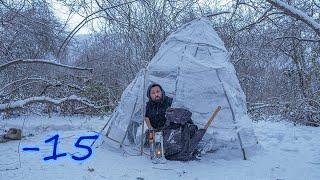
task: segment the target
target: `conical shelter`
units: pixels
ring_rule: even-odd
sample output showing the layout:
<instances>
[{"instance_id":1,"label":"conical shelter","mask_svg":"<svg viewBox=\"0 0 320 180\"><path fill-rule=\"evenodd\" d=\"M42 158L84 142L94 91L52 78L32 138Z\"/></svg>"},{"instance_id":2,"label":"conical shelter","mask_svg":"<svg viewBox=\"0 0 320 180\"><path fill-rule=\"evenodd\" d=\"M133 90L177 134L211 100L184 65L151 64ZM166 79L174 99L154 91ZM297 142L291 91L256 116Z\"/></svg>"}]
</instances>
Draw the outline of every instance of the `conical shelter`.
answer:
<instances>
[{"instance_id":1,"label":"conical shelter","mask_svg":"<svg viewBox=\"0 0 320 180\"><path fill-rule=\"evenodd\" d=\"M163 87L167 95L173 98L173 102L172 107L182 107L191 111L193 120L198 126L202 127L207 121L216 107L221 106L222 108L220 112L206 134L206 146L207 150L227 148L232 149L238 149L239 154L243 156L257 147L257 141L253 129L251 119L247 116L246 98L240 85L233 65L229 60L229 54L225 47L223 42L210 24L210 21L204 18L200 18L192 21L180 27L178 30L171 34L161 46L158 52L148 65L146 69L141 70L123 93L119 105L116 110L112 115L107 134L107 136L122 143L126 143L126 137L135 137L135 130L132 130L131 122L141 123L144 117L144 110L147 99L146 94L147 87L152 83L158 83ZM141 135L141 131L138 131L137 135Z\"/></svg>"}]
</instances>

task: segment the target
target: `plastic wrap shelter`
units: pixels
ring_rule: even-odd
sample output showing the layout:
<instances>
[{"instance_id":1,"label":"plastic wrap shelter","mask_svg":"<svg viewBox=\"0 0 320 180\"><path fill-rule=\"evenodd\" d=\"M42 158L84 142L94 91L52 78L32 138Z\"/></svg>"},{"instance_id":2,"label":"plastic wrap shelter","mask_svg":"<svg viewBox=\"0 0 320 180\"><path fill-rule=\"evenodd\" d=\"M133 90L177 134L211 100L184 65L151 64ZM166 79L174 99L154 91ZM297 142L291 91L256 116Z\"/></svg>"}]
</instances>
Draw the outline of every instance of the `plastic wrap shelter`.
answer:
<instances>
[{"instance_id":1,"label":"plastic wrap shelter","mask_svg":"<svg viewBox=\"0 0 320 180\"><path fill-rule=\"evenodd\" d=\"M253 130L252 123L247 114L246 102L246 98L239 83L234 67L229 60L229 54L225 47L223 42L212 27L209 20L205 18L200 18L183 25L166 39L155 56L148 65L146 69L142 69L128 86L123 93L119 104L112 116L108 125L107 136L114 140L128 146L130 137L134 137L137 146L139 146L142 128L141 123L144 117L145 105L148 100L146 90L151 83L158 83L164 88L166 95L173 98L173 102L172 107L182 107L192 111L192 119L200 128L204 126L213 112L218 106L223 107L209 128L204 139L204 147L203 151L214 151L221 155L229 156L238 155L243 156L254 150L257 146L257 140ZM132 122L140 123L140 127L131 126Z\"/></svg>"}]
</instances>

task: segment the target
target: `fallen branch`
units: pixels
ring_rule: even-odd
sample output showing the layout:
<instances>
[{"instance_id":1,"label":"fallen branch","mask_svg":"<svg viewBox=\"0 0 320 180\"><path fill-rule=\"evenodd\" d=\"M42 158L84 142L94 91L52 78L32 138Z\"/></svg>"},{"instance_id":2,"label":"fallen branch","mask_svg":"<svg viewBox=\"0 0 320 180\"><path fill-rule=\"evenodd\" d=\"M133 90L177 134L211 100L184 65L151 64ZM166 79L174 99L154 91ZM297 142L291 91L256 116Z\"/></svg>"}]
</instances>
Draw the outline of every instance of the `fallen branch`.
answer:
<instances>
[{"instance_id":1,"label":"fallen branch","mask_svg":"<svg viewBox=\"0 0 320 180\"><path fill-rule=\"evenodd\" d=\"M22 108L27 105L37 103L49 103L55 105L60 105L63 103L70 101L76 101L81 103L82 104L94 109L99 109L112 106L112 105L95 106L95 105L89 102L86 98L82 98L75 95L71 95L71 96L59 99L55 99L48 97L44 96L32 97L22 100L18 100L10 103L0 104L0 112L12 109Z\"/></svg>"},{"instance_id":2,"label":"fallen branch","mask_svg":"<svg viewBox=\"0 0 320 180\"><path fill-rule=\"evenodd\" d=\"M284 108L285 106L285 104L275 103L276 104L262 103L252 103L252 104L250 103L249 105L248 112L252 112L260 109L269 108Z\"/></svg>"},{"instance_id":3,"label":"fallen branch","mask_svg":"<svg viewBox=\"0 0 320 180\"><path fill-rule=\"evenodd\" d=\"M88 71L92 73L93 69L94 68L85 68L73 66L67 65L62 64L51 61L46 60L42 59L17 59L4 64L0 65L0 71L1 71L12 65L19 64L46 64L55 66L60 67L76 70L81 70Z\"/></svg>"}]
</instances>

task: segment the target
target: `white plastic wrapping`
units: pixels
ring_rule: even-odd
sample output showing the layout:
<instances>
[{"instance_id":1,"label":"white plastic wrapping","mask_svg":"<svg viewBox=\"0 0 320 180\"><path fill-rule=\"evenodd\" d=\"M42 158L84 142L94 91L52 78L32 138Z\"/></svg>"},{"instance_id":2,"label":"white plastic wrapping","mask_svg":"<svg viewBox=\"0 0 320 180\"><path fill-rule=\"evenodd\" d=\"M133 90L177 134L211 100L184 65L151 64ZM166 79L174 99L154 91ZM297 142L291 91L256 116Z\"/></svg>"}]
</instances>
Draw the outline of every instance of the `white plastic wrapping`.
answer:
<instances>
[{"instance_id":1,"label":"white plastic wrapping","mask_svg":"<svg viewBox=\"0 0 320 180\"><path fill-rule=\"evenodd\" d=\"M216 142L223 142L224 146L235 139L238 139L237 134L239 131L243 147L253 147L256 143L256 138L252 126L251 121L247 114L246 103L246 98L242 90L236 75L235 69L229 60L229 55L222 41L212 27L207 19L201 18L190 22L182 26L175 32L171 34L161 46L158 52L148 65L146 71L141 70L133 81L122 94L121 101L112 119L111 136L114 127L114 138L123 138L130 121L141 122L143 119L144 98L147 102L146 93L147 87L152 83L157 83L161 85L166 92L167 95L173 98L173 107L182 107L191 111L193 120L201 129L207 121L217 106L223 107L209 129L208 134L213 136Z\"/></svg>"}]
</instances>

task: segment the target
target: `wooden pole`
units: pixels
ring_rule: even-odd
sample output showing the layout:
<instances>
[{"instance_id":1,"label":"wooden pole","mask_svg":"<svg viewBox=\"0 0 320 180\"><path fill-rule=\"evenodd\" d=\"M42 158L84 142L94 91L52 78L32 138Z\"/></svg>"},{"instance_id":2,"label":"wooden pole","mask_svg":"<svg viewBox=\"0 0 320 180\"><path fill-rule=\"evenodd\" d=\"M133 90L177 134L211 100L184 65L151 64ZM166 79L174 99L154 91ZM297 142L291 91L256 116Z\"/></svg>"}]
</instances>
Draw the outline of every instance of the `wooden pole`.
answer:
<instances>
[{"instance_id":1,"label":"wooden pole","mask_svg":"<svg viewBox=\"0 0 320 180\"><path fill-rule=\"evenodd\" d=\"M144 135L143 136L144 132L144 127L145 111L145 94L146 78L147 71L148 70L144 69L144 77L143 92L142 96L143 101L142 108L143 108L142 115L142 124L141 139L141 145L140 149L141 153L141 157L143 154L143 147L144 143L143 145Z\"/></svg>"},{"instance_id":2,"label":"wooden pole","mask_svg":"<svg viewBox=\"0 0 320 180\"><path fill-rule=\"evenodd\" d=\"M206 131L214 119L215 117L221 109L221 106L218 106L218 107L214 112L206 124L204 128Z\"/></svg>"}]
</instances>

